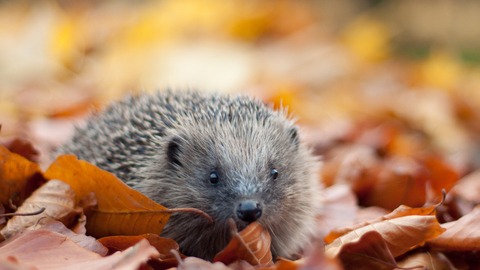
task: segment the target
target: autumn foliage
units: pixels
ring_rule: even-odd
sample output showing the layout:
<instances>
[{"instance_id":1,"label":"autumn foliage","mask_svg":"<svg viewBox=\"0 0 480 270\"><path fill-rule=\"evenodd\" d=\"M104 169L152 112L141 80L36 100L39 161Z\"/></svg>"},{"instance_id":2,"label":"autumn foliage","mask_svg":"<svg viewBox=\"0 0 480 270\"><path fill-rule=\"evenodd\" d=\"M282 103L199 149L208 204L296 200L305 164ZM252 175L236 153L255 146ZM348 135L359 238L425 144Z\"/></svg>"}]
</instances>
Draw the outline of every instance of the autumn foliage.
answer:
<instances>
[{"instance_id":1,"label":"autumn foliage","mask_svg":"<svg viewBox=\"0 0 480 270\"><path fill-rule=\"evenodd\" d=\"M291 1L222 1L200 0L126 1L63 1L0 1L0 269L212 269L479 269L480 231L480 67L478 32L480 5L474 1ZM173 211L190 211L209 219L208 215L196 209L167 209L127 186L113 175L75 157L66 155L50 160L52 150L69 139L73 122L81 125L87 114L108 101L118 99L128 91L186 87L210 91L247 92L278 108L287 108L299 122L302 137L322 163L318 179L324 187L317 216L317 236L304 251L289 258L271 258L270 241L274 236L256 222L239 232L231 225L231 242L210 262L182 254L175 240L162 238L161 233Z\"/></svg>"}]
</instances>

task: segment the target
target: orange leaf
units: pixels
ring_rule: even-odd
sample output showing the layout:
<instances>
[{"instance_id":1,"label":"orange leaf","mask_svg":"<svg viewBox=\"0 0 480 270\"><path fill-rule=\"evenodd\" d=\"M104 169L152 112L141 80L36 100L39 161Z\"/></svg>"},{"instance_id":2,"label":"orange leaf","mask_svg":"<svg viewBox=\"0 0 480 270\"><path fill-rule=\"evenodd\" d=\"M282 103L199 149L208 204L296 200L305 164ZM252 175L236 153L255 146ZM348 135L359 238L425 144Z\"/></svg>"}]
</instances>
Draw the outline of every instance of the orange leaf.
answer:
<instances>
[{"instance_id":1,"label":"orange leaf","mask_svg":"<svg viewBox=\"0 0 480 270\"><path fill-rule=\"evenodd\" d=\"M446 250L457 251L475 251L480 250L480 229L478 225L480 222L480 205L474 208L471 212L458 220L442 224L442 227L446 229L446 232L434 239L427 242L429 246L441 248Z\"/></svg>"},{"instance_id":2,"label":"orange leaf","mask_svg":"<svg viewBox=\"0 0 480 270\"><path fill-rule=\"evenodd\" d=\"M137 191L130 188L120 180L110 173L102 170L87 162L77 160L75 156L71 155L62 155L49 167L45 174L46 178L51 179L59 179L69 184L72 188L77 196L77 201L93 192L95 193L98 203L97 207L92 209L87 215L87 232L97 238L114 235L137 235L147 233L152 233L160 235L170 215L166 208L154 202L144 195Z\"/></svg>"},{"instance_id":3,"label":"orange leaf","mask_svg":"<svg viewBox=\"0 0 480 270\"><path fill-rule=\"evenodd\" d=\"M6 207L10 206L10 201L15 205L20 205L33 191L39 187L44 180L42 176L41 171L38 165L17 154L11 153L8 149L1 145L0 146L0 202Z\"/></svg>"},{"instance_id":4,"label":"orange leaf","mask_svg":"<svg viewBox=\"0 0 480 270\"><path fill-rule=\"evenodd\" d=\"M393 256L396 257L422 244L426 241L434 238L441 234L445 229L442 228L434 216L421 216L415 215L413 216L408 216L387 220L360 228L338 238L326 246L326 253L332 256L336 256L340 252L343 245L355 241L364 234L370 231L378 231L386 241L389 249Z\"/></svg>"},{"instance_id":5,"label":"orange leaf","mask_svg":"<svg viewBox=\"0 0 480 270\"><path fill-rule=\"evenodd\" d=\"M390 213L386 215L376 219L370 221L357 224L353 226L338 228L333 229L323 240L328 244L330 243L339 237L357 229L359 229L365 226L370 225L384 221L393 219L405 216L414 215L432 215L435 213L434 211L437 206L433 206L424 208L413 208L406 206L402 205Z\"/></svg>"},{"instance_id":6,"label":"orange leaf","mask_svg":"<svg viewBox=\"0 0 480 270\"><path fill-rule=\"evenodd\" d=\"M270 250L271 238L267 230L258 223L254 222L238 233L236 227L233 222L233 220L230 220L231 227L233 236L226 248L216 255L213 261L216 262L220 261L227 265L238 260L244 260L254 266L273 266L272 255Z\"/></svg>"}]
</instances>

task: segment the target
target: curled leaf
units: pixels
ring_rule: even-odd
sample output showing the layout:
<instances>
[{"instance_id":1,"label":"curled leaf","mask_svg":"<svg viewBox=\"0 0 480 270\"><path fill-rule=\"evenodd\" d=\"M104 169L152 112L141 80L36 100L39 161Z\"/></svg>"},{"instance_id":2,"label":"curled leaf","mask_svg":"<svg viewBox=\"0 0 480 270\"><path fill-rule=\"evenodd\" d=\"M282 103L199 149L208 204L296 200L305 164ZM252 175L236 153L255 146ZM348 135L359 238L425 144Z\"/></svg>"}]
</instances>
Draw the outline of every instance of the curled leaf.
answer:
<instances>
[{"instance_id":1,"label":"curled leaf","mask_svg":"<svg viewBox=\"0 0 480 270\"><path fill-rule=\"evenodd\" d=\"M471 212L458 220L442 224L442 227L446 229L446 232L434 239L428 241L428 246L436 247L452 251L473 251L480 250L480 231L478 224L480 224L480 205L474 208Z\"/></svg>"},{"instance_id":2,"label":"curled leaf","mask_svg":"<svg viewBox=\"0 0 480 270\"><path fill-rule=\"evenodd\" d=\"M31 216L16 216L8 221L6 227L1 230L0 232L5 238L9 238L13 234L26 228L34 226L37 222L41 225L45 224L50 221L60 221L68 226L72 224L76 216L80 215L80 210L75 208L75 195L69 185L59 180L51 180L37 190L17 209L17 213L29 213L39 211L42 207L46 210L37 215Z\"/></svg>"},{"instance_id":3,"label":"curled leaf","mask_svg":"<svg viewBox=\"0 0 480 270\"><path fill-rule=\"evenodd\" d=\"M415 216L407 216L389 220L387 220L360 228L350 232L336 239L331 243L326 246L326 253L330 256L334 257L338 255L341 250L343 245L355 241L364 234L370 231L377 231L385 240L390 251L394 257L396 257L422 244L426 241L434 238L441 234L445 229L442 228L434 216Z\"/></svg>"},{"instance_id":4,"label":"curled leaf","mask_svg":"<svg viewBox=\"0 0 480 270\"><path fill-rule=\"evenodd\" d=\"M235 223L231 219L229 220L233 236L226 248L216 255L213 261L216 262L222 262L227 265L238 260L244 260L254 266L273 266L272 255L270 249L271 239L270 235L266 229L256 222L251 223L251 224L239 233L236 228Z\"/></svg>"}]
</instances>

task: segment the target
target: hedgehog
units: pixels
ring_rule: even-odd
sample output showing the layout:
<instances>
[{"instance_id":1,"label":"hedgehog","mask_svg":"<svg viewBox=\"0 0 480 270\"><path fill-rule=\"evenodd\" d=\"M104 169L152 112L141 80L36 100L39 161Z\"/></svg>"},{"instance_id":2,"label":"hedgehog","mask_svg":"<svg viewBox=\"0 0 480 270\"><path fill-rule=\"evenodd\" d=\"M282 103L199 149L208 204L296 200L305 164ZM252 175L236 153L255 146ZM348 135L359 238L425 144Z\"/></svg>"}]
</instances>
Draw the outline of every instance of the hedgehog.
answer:
<instances>
[{"instance_id":1,"label":"hedgehog","mask_svg":"<svg viewBox=\"0 0 480 270\"><path fill-rule=\"evenodd\" d=\"M93 113L82 127L77 127L73 137L58 150L55 154L72 154L103 169L112 173L127 184L167 208L195 208L203 211L213 218L213 224L202 216L192 213L173 213L162 232L163 237L175 239L182 253L210 260L227 245L231 237L228 220L233 219L239 231L255 221L268 230L271 236L271 250L273 256L289 257L302 251L315 235L316 214L319 204L318 162L307 145L300 140L299 129L295 122L285 109L276 110L258 100L246 95L207 94L194 91L167 91L152 93L129 94L121 101L113 102L101 111Z\"/></svg>"}]
</instances>

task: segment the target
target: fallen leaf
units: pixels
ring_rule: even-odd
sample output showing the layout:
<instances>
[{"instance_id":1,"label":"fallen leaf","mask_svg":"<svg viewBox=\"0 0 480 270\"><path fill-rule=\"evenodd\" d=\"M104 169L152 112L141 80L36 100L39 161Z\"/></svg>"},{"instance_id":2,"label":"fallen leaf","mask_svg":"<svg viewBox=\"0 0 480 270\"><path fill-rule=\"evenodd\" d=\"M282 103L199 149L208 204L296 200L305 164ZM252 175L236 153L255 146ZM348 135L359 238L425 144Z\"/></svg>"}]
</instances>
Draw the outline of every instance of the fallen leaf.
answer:
<instances>
[{"instance_id":1,"label":"fallen leaf","mask_svg":"<svg viewBox=\"0 0 480 270\"><path fill-rule=\"evenodd\" d=\"M432 154L419 158L419 159L423 166L428 169L429 173L429 181L430 187L436 196L439 197L442 195L442 190L449 192L457 182L459 178L458 174L443 160L439 156Z\"/></svg>"},{"instance_id":2,"label":"fallen leaf","mask_svg":"<svg viewBox=\"0 0 480 270\"><path fill-rule=\"evenodd\" d=\"M136 245L122 252L119 252L107 257L103 257L96 253L86 250L64 235L41 228L41 229L30 231L25 231L24 234L5 245L0 245L0 260L11 257L15 258L25 266L34 266L38 269L53 270L83 270L87 269L91 270L116 269L137 269L149 259L158 256L156 249L149 245L147 240L142 240Z\"/></svg>"},{"instance_id":3,"label":"fallen leaf","mask_svg":"<svg viewBox=\"0 0 480 270\"><path fill-rule=\"evenodd\" d=\"M315 240L313 244L313 248L307 252L305 257L299 260L294 261L291 263L286 265L278 261L276 265L279 268L285 266L294 267L296 268L284 268L285 270L290 269L307 269L330 270L342 270L343 268L339 259L337 258L333 258L325 255L324 243L319 241L320 240Z\"/></svg>"},{"instance_id":4,"label":"fallen leaf","mask_svg":"<svg viewBox=\"0 0 480 270\"><path fill-rule=\"evenodd\" d=\"M358 209L356 197L349 185L341 184L336 184L323 190L323 195L321 201L322 205L317 216L317 235L324 236L328 234L332 229L340 227L351 226L355 223L356 214Z\"/></svg>"},{"instance_id":5,"label":"fallen leaf","mask_svg":"<svg viewBox=\"0 0 480 270\"><path fill-rule=\"evenodd\" d=\"M436 206L432 206L423 208L413 208L406 206L402 205L390 213L381 217L365 222L360 223L353 226L338 228L333 229L324 239L325 243L329 244L330 243L339 237L353 231L369 225L373 225L380 222L406 216L415 215L434 215Z\"/></svg>"},{"instance_id":6,"label":"fallen leaf","mask_svg":"<svg viewBox=\"0 0 480 270\"><path fill-rule=\"evenodd\" d=\"M21 138L15 138L15 139L2 143L2 145L6 147L11 153L14 153L19 155L33 162L37 162L40 154L39 150L35 148L31 142L25 139Z\"/></svg>"},{"instance_id":7,"label":"fallen leaf","mask_svg":"<svg viewBox=\"0 0 480 270\"><path fill-rule=\"evenodd\" d=\"M156 269L168 269L172 267L177 267L178 262L174 255L170 252L173 250L179 252L179 246L173 239L163 238L155 234L142 234L144 235L132 236L116 236L104 237L97 240L104 246L108 248L110 254L111 254L117 251L122 251L136 244L143 239L146 239L152 246L156 248L160 255L156 258L149 261L149 265L153 266L155 270ZM185 255L179 255L183 258L185 258Z\"/></svg>"},{"instance_id":8,"label":"fallen leaf","mask_svg":"<svg viewBox=\"0 0 480 270\"><path fill-rule=\"evenodd\" d=\"M417 252L409 255L398 262L398 266L404 268L413 268L413 267L426 270L434 270L438 269L447 270L456 270L456 269L449 260L444 254L437 251L426 251L424 252Z\"/></svg>"},{"instance_id":9,"label":"fallen leaf","mask_svg":"<svg viewBox=\"0 0 480 270\"><path fill-rule=\"evenodd\" d=\"M385 240L390 251L394 257L396 257L422 244L426 241L436 237L446 230L439 226L440 225L434 216L422 216L415 215L411 216L406 216L384 221L370 225L364 226L338 238L326 246L326 253L330 256L335 256L339 254L343 245L355 241L364 234L370 231L377 231Z\"/></svg>"},{"instance_id":10,"label":"fallen leaf","mask_svg":"<svg viewBox=\"0 0 480 270\"><path fill-rule=\"evenodd\" d=\"M214 258L213 262L222 262L226 265L239 260L244 260L254 266L268 267L273 266L272 255L270 249L271 239L270 235L266 229L262 227L259 223L255 222L252 223L239 233L235 225L231 219L230 223L232 234L232 238L229 244L219 253Z\"/></svg>"},{"instance_id":11,"label":"fallen leaf","mask_svg":"<svg viewBox=\"0 0 480 270\"><path fill-rule=\"evenodd\" d=\"M41 228L46 229L64 235L73 241L78 245L88 250L96 253L102 256L106 256L108 252L108 248L103 245L93 237L82 234L78 234L67 228L63 223L56 221L50 222Z\"/></svg>"},{"instance_id":12,"label":"fallen leaf","mask_svg":"<svg viewBox=\"0 0 480 270\"><path fill-rule=\"evenodd\" d=\"M132 236L111 236L98 239L99 242L104 246L115 251L122 251L134 245L143 239L148 240L151 245L155 247L160 254L160 258L165 257L171 256L170 252L172 249L178 251L179 247L177 243L173 240L168 238L163 238L155 234L142 234L144 235Z\"/></svg>"},{"instance_id":13,"label":"fallen leaf","mask_svg":"<svg viewBox=\"0 0 480 270\"><path fill-rule=\"evenodd\" d=\"M5 217L0 217L0 229L4 227L2 226L6 221ZM0 202L0 215L4 214L5 212L5 210L2 204Z\"/></svg>"},{"instance_id":14,"label":"fallen leaf","mask_svg":"<svg viewBox=\"0 0 480 270\"><path fill-rule=\"evenodd\" d=\"M428 245L430 246L452 251L471 251L480 250L480 229L478 225L480 222L480 205L474 208L471 212L458 220L442 224L442 227L446 229L446 231L435 239L428 241Z\"/></svg>"},{"instance_id":15,"label":"fallen leaf","mask_svg":"<svg viewBox=\"0 0 480 270\"><path fill-rule=\"evenodd\" d=\"M385 240L384 239L381 234L375 231L368 231L360 237L348 243L343 244L337 256L342 262L345 269L381 269L385 270L389 269L393 269L397 267L395 260L390 251Z\"/></svg>"},{"instance_id":16,"label":"fallen leaf","mask_svg":"<svg viewBox=\"0 0 480 270\"><path fill-rule=\"evenodd\" d=\"M38 165L17 154L11 153L8 149L1 145L0 146L0 202L6 207L8 213L10 202L17 206L21 204L31 193L39 187L44 180L40 169Z\"/></svg>"},{"instance_id":17,"label":"fallen leaf","mask_svg":"<svg viewBox=\"0 0 480 270\"><path fill-rule=\"evenodd\" d=\"M184 259L186 260L180 260L180 261L177 268L172 268L172 270L174 269L183 270L194 270L192 269L199 270L231 270L231 268L226 266L224 263L220 262L216 262L214 263L203 260L199 258L193 257L188 257Z\"/></svg>"},{"instance_id":18,"label":"fallen leaf","mask_svg":"<svg viewBox=\"0 0 480 270\"><path fill-rule=\"evenodd\" d=\"M396 157L387 159L382 164L377 173L372 176L378 179L367 196L360 198L361 205L368 206L378 206L389 210L393 210L400 205L403 204L415 207L421 206L424 204L426 196L426 184L429 178L429 172L413 159Z\"/></svg>"},{"instance_id":19,"label":"fallen leaf","mask_svg":"<svg viewBox=\"0 0 480 270\"><path fill-rule=\"evenodd\" d=\"M35 212L45 207L45 211L36 216L15 216L7 222L7 225L0 232L5 238L8 238L15 233L36 224L43 225L51 221L59 220L67 226L71 225L77 216L79 216L81 211L80 209L75 208L75 194L68 184L58 180L51 180L37 190L17 209L16 213L28 213Z\"/></svg>"},{"instance_id":20,"label":"fallen leaf","mask_svg":"<svg viewBox=\"0 0 480 270\"><path fill-rule=\"evenodd\" d=\"M38 268L32 266L28 267L24 265L22 265L15 257L11 257L11 256L4 259L0 259L0 269L5 270L37 270Z\"/></svg>"},{"instance_id":21,"label":"fallen leaf","mask_svg":"<svg viewBox=\"0 0 480 270\"><path fill-rule=\"evenodd\" d=\"M478 171L473 172L459 180L453 188L452 190L453 194L459 196L465 200L476 204L480 204L480 170L476 170Z\"/></svg>"},{"instance_id":22,"label":"fallen leaf","mask_svg":"<svg viewBox=\"0 0 480 270\"><path fill-rule=\"evenodd\" d=\"M154 202L144 195L137 191L130 188L120 180L110 173L102 170L87 162L77 160L75 156L69 155L62 155L49 167L45 174L46 179L60 179L70 185L77 196L77 201L93 192L97 195L98 205L86 213L88 221L86 224L88 234L98 238L115 235L138 235L146 233L152 233L160 235L171 213L164 207Z\"/></svg>"}]
</instances>

